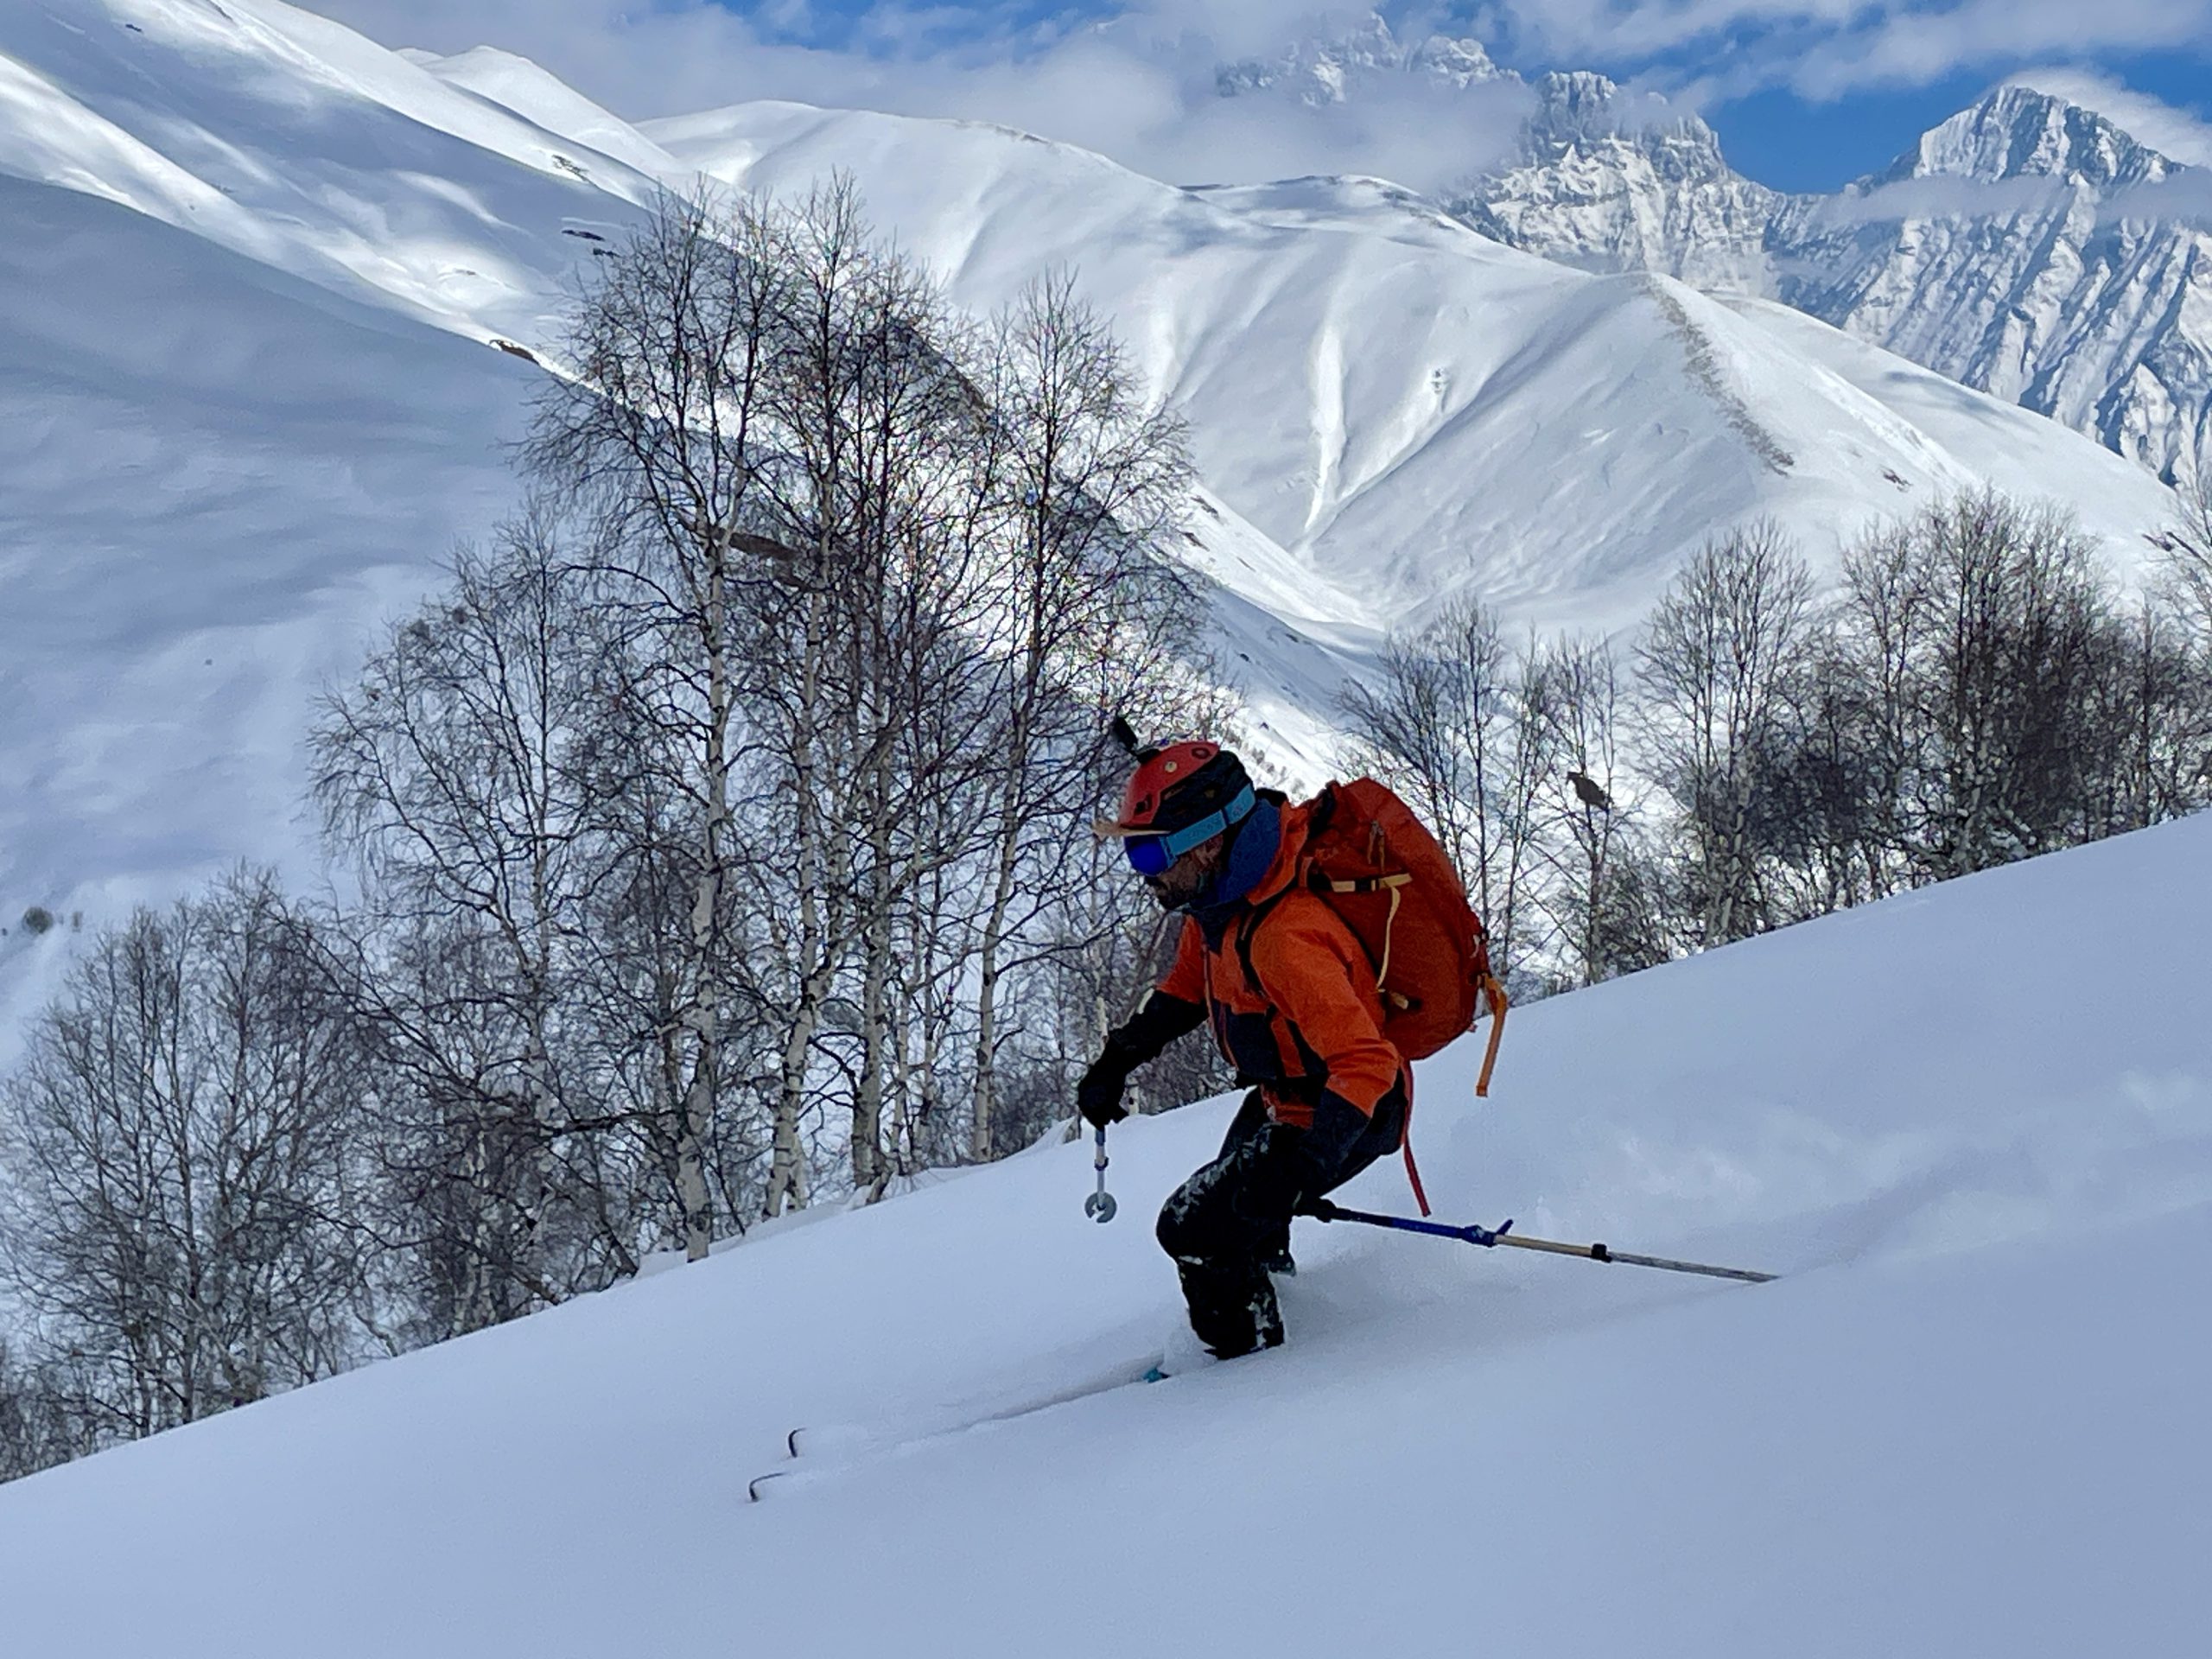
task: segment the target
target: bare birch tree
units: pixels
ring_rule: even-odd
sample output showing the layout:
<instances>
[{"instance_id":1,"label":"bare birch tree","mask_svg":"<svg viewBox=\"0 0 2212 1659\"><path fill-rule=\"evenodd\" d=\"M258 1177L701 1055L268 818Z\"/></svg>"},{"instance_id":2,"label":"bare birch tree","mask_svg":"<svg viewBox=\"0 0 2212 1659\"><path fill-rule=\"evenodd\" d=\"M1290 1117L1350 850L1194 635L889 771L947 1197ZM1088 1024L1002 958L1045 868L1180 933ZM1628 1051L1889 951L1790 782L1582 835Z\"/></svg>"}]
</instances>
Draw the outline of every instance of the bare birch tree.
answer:
<instances>
[{"instance_id":1,"label":"bare birch tree","mask_svg":"<svg viewBox=\"0 0 2212 1659\"><path fill-rule=\"evenodd\" d=\"M346 1219L356 1209L359 1133L375 1080L349 1013L327 995L292 916L268 877L242 871L166 913L144 911L98 939L70 973L62 997L32 1024L26 1063L0 1090L16 1205L7 1218L5 1264L12 1291L34 1313L81 1392L67 1404L102 1439L141 1437L341 1370L365 1352L362 1263Z\"/></svg>"},{"instance_id":2,"label":"bare birch tree","mask_svg":"<svg viewBox=\"0 0 2212 1659\"><path fill-rule=\"evenodd\" d=\"M2185 625L2169 607L2146 596L2130 613L2116 611L2106 620L2094 644L2083 706L2078 710L2085 741L2082 777L2083 790L2074 837L2087 840L2139 829L2198 810L2212 800L2212 660L2193 647Z\"/></svg>"},{"instance_id":3,"label":"bare birch tree","mask_svg":"<svg viewBox=\"0 0 2212 1659\"><path fill-rule=\"evenodd\" d=\"M1421 629L1386 640L1377 683L1350 689L1343 702L1360 762L1408 801L1453 858L1490 936L1492 966L1516 991L1535 988L1541 976L1515 981L1545 949L1541 907L1530 903L1546 825L1541 804L1559 748L1546 652L1533 634L1517 652L1505 647L1495 617L1478 601L1452 601Z\"/></svg>"},{"instance_id":4,"label":"bare birch tree","mask_svg":"<svg viewBox=\"0 0 2212 1659\"><path fill-rule=\"evenodd\" d=\"M663 199L650 221L601 267L572 314L561 357L570 372L549 382L524 459L534 476L594 518L601 553L590 568L594 602L625 667L624 697L652 723L648 754L671 769L664 791L683 811L682 831L657 843L655 859L678 868L687 891L682 970L664 976L672 1027L656 1035L669 1062L658 1081L673 1093L678 1207L686 1255L702 1258L714 1236L709 1156L723 1089L727 1028L740 975L732 949L737 912L746 907L734 776L743 763L744 636L753 614L791 583L819 588L789 563L795 544L818 559L827 550L784 535L776 482L797 465L795 435L779 428L773 407L779 376L789 378L797 294L783 223L759 203L724 204L704 194ZM825 646L814 608L791 648L798 690L795 716L810 765ZM779 1128L770 1210L795 1196L796 1122ZM791 832L806 857L819 862L809 776L801 775ZM802 918L813 954L821 956L819 918ZM825 988L804 976L803 1004Z\"/></svg>"},{"instance_id":5,"label":"bare birch tree","mask_svg":"<svg viewBox=\"0 0 2212 1659\"><path fill-rule=\"evenodd\" d=\"M1541 677L1546 693L1542 707L1555 735L1557 769L1544 779L1546 863L1555 877L1542 901L1554 917L1563 948L1566 983L1586 985L1666 959L1662 928L1651 911L1649 889L1618 856L1636 809L1622 755L1624 714L1618 664L1610 641L1600 636L1558 640L1548 649Z\"/></svg>"},{"instance_id":6,"label":"bare birch tree","mask_svg":"<svg viewBox=\"0 0 2212 1659\"><path fill-rule=\"evenodd\" d=\"M360 876L356 957L336 972L384 1039L403 1084L383 1142L400 1215L444 1224L411 1231L440 1334L476 1328L545 1304L627 1263L626 1241L601 1236L580 1255L556 1261L554 1233L576 1234L574 1207L563 1217L560 1163L577 1113L570 989L600 853L579 761L601 707L590 670L589 624L550 511L540 506L503 528L493 553L461 552L449 588L393 631L353 687L327 698L313 740L315 793L333 845L352 855Z\"/></svg>"},{"instance_id":7,"label":"bare birch tree","mask_svg":"<svg viewBox=\"0 0 2212 1659\"><path fill-rule=\"evenodd\" d=\"M1870 664L1885 713L1887 782L1896 791L1895 832L1902 855L1920 879L1945 879L2065 843L2081 813L2091 750L2083 725L2112 603L2087 541L2065 517L1986 493L1942 502L1862 548L1847 564L1847 635L1878 650Z\"/></svg>"},{"instance_id":8,"label":"bare birch tree","mask_svg":"<svg viewBox=\"0 0 2212 1659\"><path fill-rule=\"evenodd\" d=\"M1103 709L1148 723L1171 719L1195 652L1194 593L1166 554L1189 502L1192 477L1183 424L1171 411L1150 404L1106 323L1078 299L1071 271L1040 276L994 323L981 382L989 405L988 454L999 523L988 620L998 664L988 811L987 891L977 950L970 1157L982 1161L995 1155L1001 986L1018 938L1038 938L1033 924L1081 869L1082 821L1094 798L1086 782L1102 755Z\"/></svg>"},{"instance_id":9,"label":"bare birch tree","mask_svg":"<svg viewBox=\"0 0 2212 1659\"><path fill-rule=\"evenodd\" d=\"M1764 521L1707 544L1685 569L1653 613L1637 655L1638 678L1644 692L1643 748L1654 779L1681 814L1684 878L1697 913L1696 940L1710 946L1773 926L1778 917L1767 887L1765 860L1774 848L1786 801L1777 786L1797 736L1815 626L1810 571L1776 525Z\"/></svg>"},{"instance_id":10,"label":"bare birch tree","mask_svg":"<svg viewBox=\"0 0 2212 1659\"><path fill-rule=\"evenodd\" d=\"M1507 653L1495 615L1477 600L1454 598L1418 632L1386 639L1376 684L1349 687L1343 703L1363 763L1411 804L1452 857L1479 914L1488 917L1499 906L1505 876L1498 855L1495 805L1505 760L1500 750L1512 706Z\"/></svg>"},{"instance_id":11,"label":"bare birch tree","mask_svg":"<svg viewBox=\"0 0 2212 1659\"><path fill-rule=\"evenodd\" d=\"M2178 486L2179 504L2175 524L2151 538L2163 556L2163 569L2171 596L2184 621L2192 627L2198 649L2212 659L2212 456Z\"/></svg>"}]
</instances>

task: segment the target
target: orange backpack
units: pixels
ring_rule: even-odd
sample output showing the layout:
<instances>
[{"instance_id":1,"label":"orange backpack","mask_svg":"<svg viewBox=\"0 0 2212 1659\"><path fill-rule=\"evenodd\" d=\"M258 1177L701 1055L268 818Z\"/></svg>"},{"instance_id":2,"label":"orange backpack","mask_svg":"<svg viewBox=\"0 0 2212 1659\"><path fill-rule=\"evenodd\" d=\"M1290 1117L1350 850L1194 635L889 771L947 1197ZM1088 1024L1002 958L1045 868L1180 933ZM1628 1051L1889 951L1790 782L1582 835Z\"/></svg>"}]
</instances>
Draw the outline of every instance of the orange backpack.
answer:
<instances>
[{"instance_id":1,"label":"orange backpack","mask_svg":"<svg viewBox=\"0 0 2212 1659\"><path fill-rule=\"evenodd\" d=\"M1450 858L1411 810L1384 785L1364 777L1350 783L1331 782L1308 806L1308 835L1301 876L1306 885L1322 895L1359 940L1375 967L1384 1009L1383 1035L1409 1060L1429 1057L1468 1030L1486 1006L1492 1016L1491 1031L1475 1091L1486 1096L1507 1006L1504 992L1491 971L1485 931L1472 910Z\"/></svg>"}]
</instances>

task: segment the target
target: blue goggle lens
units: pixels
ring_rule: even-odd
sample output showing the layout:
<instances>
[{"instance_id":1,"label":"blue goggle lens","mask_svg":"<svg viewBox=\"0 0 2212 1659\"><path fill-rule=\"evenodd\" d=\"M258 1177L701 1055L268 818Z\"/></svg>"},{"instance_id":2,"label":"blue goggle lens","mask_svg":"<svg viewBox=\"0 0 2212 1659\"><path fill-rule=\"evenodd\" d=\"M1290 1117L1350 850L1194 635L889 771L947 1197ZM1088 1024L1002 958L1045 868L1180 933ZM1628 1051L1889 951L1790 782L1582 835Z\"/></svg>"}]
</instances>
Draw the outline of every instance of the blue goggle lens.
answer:
<instances>
[{"instance_id":1,"label":"blue goggle lens","mask_svg":"<svg viewBox=\"0 0 2212 1659\"><path fill-rule=\"evenodd\" d=\"M1126 859L1131 868L1141 876L1154 877L1162 874L1174 863L1177 855L1164 836L1126 838L1123 843Z\"/></svg>"}]
</instances>

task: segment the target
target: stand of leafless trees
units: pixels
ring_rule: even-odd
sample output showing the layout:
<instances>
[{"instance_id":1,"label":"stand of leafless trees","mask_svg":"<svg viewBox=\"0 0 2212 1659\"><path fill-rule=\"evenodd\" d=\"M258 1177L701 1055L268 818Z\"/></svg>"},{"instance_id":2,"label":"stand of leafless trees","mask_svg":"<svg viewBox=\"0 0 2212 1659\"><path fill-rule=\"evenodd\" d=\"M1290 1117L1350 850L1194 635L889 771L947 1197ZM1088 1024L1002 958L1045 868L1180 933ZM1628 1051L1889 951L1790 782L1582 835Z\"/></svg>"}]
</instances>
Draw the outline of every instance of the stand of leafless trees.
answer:
<instances>
[{"instance_id":1,"label":"stand of leafless trees","mask_svg":"<svg viewBox=\"0 0 2212 1659\"><path fill-rule=\"evenodd\" d=\"M2165 538L2166 581L2127 601L2066 518L1986 493L1955 498L1869 536L1847 556L1840 592L1819 599L1805 560L1770 524L1719 537L1693 557L1622 658L1610 641L1535 643L1508 653L1486 613L1464 603L1389 647L1377 689L1356 693L1344 709L1364 759L1442 830L1492 929L1494 951L1523 995L1584 983L1920 885L2166 820L2212 804L2212 608L2206 601L2212 513L2200 499Z\"/></svg>"},{"instance_id":2,"label":"stand of leafless trees","mask_svg":"<svg viewBox=\"0 0 2212 1659\"><path fill-rule=\"evenodd\" d=\"M1110 334L1054 273L991 319L959 317L921 270L874 237L849 188L835 183L798 202L671 198L581 296L523 456L529 503L487 545L458 554L448 588L388 632L315 721L313 785L345 896L308 911L254 876L101 939L5 1095L10 1175L34 1191L6 1257L33 1338L0 1363L0 1452L14 1468L160 1427L353 1362L522 1314L810 1202L873 1199L936 1166L1001 1155L1062 1117L1071 1072L1089 1058L1154 925L1086 829L1121 779L1104 717L1122 709L1151 730L1217 721L1189 579L1171 552L1191 491L1182 428L1145 397ZM246 1112L234 1071L267 1042L289 1118ZM232 1223L245 1185L297 1209ZM220 954L242 930L256 941L255 978Z\"/></svg>"},{"instance_id":3,"label":"stand of leafless trees","mask_svg":"<svg viewBox=\"0 0 2212 1659\"><path fill-rule=\"evenodd\" d=\"M311 927L264 877L240 873L165 912L145 912L97 939L73 968L62 996L30 1032L28 1058L0 1090L12 1201L4 1211L8 1289L32 1319L41 1360L30 1374L0 1364L0 1445L16 1454L146 1435L341 1370L374 1350L376 1289L348 1232L368 1175L361 1154L378 1071L315 965Z\"/></svg>"}]
</instances>

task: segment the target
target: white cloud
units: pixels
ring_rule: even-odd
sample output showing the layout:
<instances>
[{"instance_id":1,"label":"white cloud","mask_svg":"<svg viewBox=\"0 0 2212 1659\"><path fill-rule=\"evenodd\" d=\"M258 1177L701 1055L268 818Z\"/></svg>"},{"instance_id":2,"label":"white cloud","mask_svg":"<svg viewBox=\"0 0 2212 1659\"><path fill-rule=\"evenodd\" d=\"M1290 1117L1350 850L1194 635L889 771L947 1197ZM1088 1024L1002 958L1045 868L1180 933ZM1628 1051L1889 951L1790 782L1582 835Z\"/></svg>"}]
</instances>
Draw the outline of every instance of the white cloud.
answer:
<instances>
[{"instance_id":1,"label":"white cloud","mask_svg":"<svg viewBox=\"0 0 2212 1659\"><path fill-rule=\"evenodd\" d=\"M1961 72L1997 73L2039 58L2092 61L2101 53L2171 49L2202 54L2212 38L2212 0L1487 0L1480 15L1511 30L1541 58L1562 65L1650 67L1671 73L1698 98L1721 99L1776 86L1824 100L1869 87L1926 85Z\"/></svg>"},{"instance_id":2,"label":"white cloud","mask_svg":"<svg viewBox=\"0 0 2212 1659\"><path fill-rule=\"evenodd\" d=\"M385 42L450 52L489 43L531 58L618 114L638 120L766 98L997 122L1094 149L1149 174L1179 182L1242 181L1316 172L1367 172L1430 191L1449 185L1504 151L1529 102L1511 82L1453 94L1409 78L1388 96L1314 110L1285 99L1215 97L1213 69L1222 60L1273 54L1294 38L1349 33L1365 9L1306 0L1130 0L1109 22L1090 22L1073 9L1016 25L999 0L880 0L864 14L841 13L836 46L801 44L828 26L819 0L767 0L747 19L703 0L311 0L312 5ZM2103 48L2200 47L2212 37L2212 0L1952 0L1940 6L1916 0L1478 0L1472 23L1441 24L1447 0L1427 0L1409 16L1395 11L1401 38L1416 39L1431 29L1516 37L1528 58L1563 67L1601 67L1690 111L1770 86L1827 99L1874 85L1923 84L1963 70L1998 73L2035 58L2085 61ZM2212 129L2082 70L2047 70L2025 78L2098 108L2177 160L2212 156Z\"/></svg>"},{"instance_id":3,"label":"white cloud","mask_svg":"<svg viewBox=\"0 0 2212 1659\"><path fill-rule=\"evenodd\" d=\"M2212 0L2101 0L2086 7L2075 0L1968 0L1944 9L1903 5L1885 8L1881 16L1808 58L1789 77L1789 85L1812 97L1834 96L1870 86L1924 85L1960 71L1994 69L2050 55L2199 48L2212 37Z\"/></svg>"},{"instance_id":4,"label":"white cloud","mask_svg":"<svg viewBox=\"0 0 2212 1659\"><path fill-rule=\"evenodd\" d=\"M1542 56L1562 64L1634 61L1656 58L1692 45L1738 40L1748 31L1778 30L1829 38L1888 11L1892 0L1494 0L1484 9L1535 46Z\"/></svg>"},{"instance_id":5,"label":"white cloud","mask_svg":"<svg viewBox=\"0 0 2212 1659\"><path fill-rule=\"evenodd\" d=\"M528 57L619 115L636 121L770 98L916 115L990 120L1097 150L1141 171L1177 182L1241 182L1313 173L1367 172L1422 190L1441 189L1505 152L1529 103L1526 91L1509 83L1457 93L1414 82L1348 107L1313 110L1287 99L1217 97L1213 72L1221 60L1271 54L1306 33L1348 30L1361 11L1327 11L1306 0L1147 0L1104 25L1066 19L1009 29L988 9L882 3L852 22L850 39L833 48L793 44L779 32L808 28L806 0L781 0L759 26L702 0L679 0L648 10L625 0L316 0L315 7L385 43L449 54L486 43Z\"/></svg>"},{"instance_id":6,"label":"white cloud","mask_svg":"<svg viewBox=\"0 0 2212 1659\"><path fill-rule=\"evenodd\" d=\"M1821 225L1830 227L1936 218L1987 217L2038 211L2066 198L2071 192L2063 181L2033 176L1990 181L1960 175L1936 175L1896 181L1859 194L1846 194L1821 202L1817 212Z\"/></svg>"},{"instance_id":7,"label":"white cloud","mask_svg":"<svg viewBox=\"0 0 2212 1659\"><path fill-rule=\"evenodd\" d=\"M2102 204L2100 218L2105 223L2134 219L2184 223L2199 231L2212 232L2212 170L2192 168L2177 173L2157 183L2142 185L2114 194Z\"/></svg>"}]
</instances>

